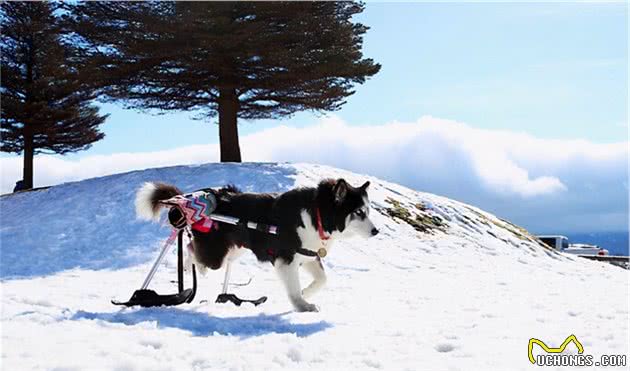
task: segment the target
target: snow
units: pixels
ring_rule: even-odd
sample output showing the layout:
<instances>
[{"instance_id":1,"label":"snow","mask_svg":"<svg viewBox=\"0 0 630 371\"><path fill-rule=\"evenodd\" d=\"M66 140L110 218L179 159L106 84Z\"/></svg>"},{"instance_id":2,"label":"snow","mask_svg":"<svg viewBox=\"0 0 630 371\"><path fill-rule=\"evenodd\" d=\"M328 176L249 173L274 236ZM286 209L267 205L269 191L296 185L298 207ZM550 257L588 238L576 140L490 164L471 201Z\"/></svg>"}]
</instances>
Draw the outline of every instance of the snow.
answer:
<instances>
[{"instance_id":1,"label":"snow","mask_svg":"<svg viewBox=\"0 0 630 371\"><path fill-rule=\"evenodd\" d=\"M324 166L304 164L211 164L143 170L60 185L45 190L0 197L1 220L2 370L158 370L345 369L519 370L536 368L527 360L527 342L532 336L556 347L570 334L575 334L589 354L628 354L628 270L550 251L515 226L469 205L366 176ZM175 307L121 309L109 303L112 298L126 300L140 285L169 232L168 227L134 219L133 194L146 180L174 183L184 190L234 183L245 190L276 192L314 184L324 177L343 177L356 186L370 179L371 218L382 233L369 240L356 239L337 242L324 262L329 278L326 287L311 300L320 307L320 313L294 313L271 266L259 264L247 253L236 264L232 273L234 283L252 281L250 285L229 290L245 298L270 297L261 307L213 303L221 288L222 272L211 271L200 279L195 302ZM440 220L442 226L423 233L388 213L396 203L411 212ZM150 287L160 293L176 292L175 251L171 252Z\"/></svg>"}]
</instances>

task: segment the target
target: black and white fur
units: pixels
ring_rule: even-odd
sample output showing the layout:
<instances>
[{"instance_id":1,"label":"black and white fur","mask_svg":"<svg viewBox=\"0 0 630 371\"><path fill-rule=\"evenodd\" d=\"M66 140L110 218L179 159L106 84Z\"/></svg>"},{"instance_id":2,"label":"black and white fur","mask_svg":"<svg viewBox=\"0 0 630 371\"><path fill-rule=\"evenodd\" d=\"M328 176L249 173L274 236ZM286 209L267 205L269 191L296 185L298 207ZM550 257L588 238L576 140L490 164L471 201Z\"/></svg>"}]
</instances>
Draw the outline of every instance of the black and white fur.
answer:
<instances>
[{"instance_id":1,"label":"black and white fur","mask_svg":"<svg viewBox=\"0 0 630 371\"><path fill-rule=\"evenodd\" d=\"M335 240L355 235L366 238L379 233L369 218L368 182L355 188L342 179L334 180L328 179L319 183L318 187L299 188L280 194L256 193L243 193L231 185L217 190L218 206L214 213L237 217L243 220L279 226L279 233L275 235L228 224L221 223L218 229L207 233L193 231L194 257L197 263L213 269L219 269L234 258L237 249L246 248L252 251L260 262L272 262L285 287L290 300L296 311L317 311L318 307L304 300L313 295L326 284L326 275L320 258L303 255L296 252L300 247L315 252L324 246L328 252ZM137 193L136 210L139 217L146 219L159 219L160 201L182 193L176 187L159 183L146 183ZM302 266L314 279L305 289L301 288L298 271ZM329 239L322 241L318 232L316 210L320 212L323 230Z\"/></svg>"}]
</instances>

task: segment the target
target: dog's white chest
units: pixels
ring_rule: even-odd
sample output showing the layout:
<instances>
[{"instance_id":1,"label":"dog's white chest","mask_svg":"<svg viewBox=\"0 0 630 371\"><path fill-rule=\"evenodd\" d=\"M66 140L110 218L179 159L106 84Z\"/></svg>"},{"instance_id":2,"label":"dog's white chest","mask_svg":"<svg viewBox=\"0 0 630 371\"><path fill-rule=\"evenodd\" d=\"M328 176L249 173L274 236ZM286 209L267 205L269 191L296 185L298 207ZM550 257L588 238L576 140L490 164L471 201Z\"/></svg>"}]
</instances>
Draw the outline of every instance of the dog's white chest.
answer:
<instances>
[{"instance_id":1,"label":"dog's white chest","mask_svg":"<svg viewBox=\"0 0 630 371\"><path fill-rule=\"evenodd\" d=\"M299 238L302 244L302 248L312 251L317 252L323 248L328 253L333 242L332 235L330 239L324 241L320 237L317 229L312 223L310 216L306 210L302 210L301 214L300 214L304 227L298 227L297 232ZM310 260L314 258L307 258Z\"/></svg>"}]
</instances>

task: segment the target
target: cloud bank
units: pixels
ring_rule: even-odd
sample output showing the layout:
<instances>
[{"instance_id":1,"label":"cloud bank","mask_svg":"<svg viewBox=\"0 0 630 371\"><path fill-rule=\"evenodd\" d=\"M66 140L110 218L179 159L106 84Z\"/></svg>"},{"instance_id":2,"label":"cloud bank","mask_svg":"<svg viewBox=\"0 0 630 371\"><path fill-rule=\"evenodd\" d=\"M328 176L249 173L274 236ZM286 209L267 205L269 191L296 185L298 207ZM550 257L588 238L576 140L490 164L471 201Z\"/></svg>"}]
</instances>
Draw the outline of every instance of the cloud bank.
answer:
<instances>
[{"instance_id":1,"label":"cloud bank","mask_svg":"<svg viewBox=\"0 0 630 371\"><path fill-rule=\"evenodd\" d=\"M375 126L349 125L335 117L324 118L317 125L301 128L279 126L243 137L241 145L244 161L280 161L321 163L383 178L420 190L443 195L476 205L538 232L586 232L628 229L628 142L598 144L583 140L554 140L537 138L527 134L508 131L477 129L462 123L425 116L414 122L393 122ZM90 156L75 161L58 156L40 156L35 159L35 185L46 185L146 168L218 161L218 144L190 146L165 151L141 153L121 153L105 156ZM21 158L1 158L0 162L2 171L1 192L10 192L16 180L21 177Z\"/></svg>"}]
</instances>

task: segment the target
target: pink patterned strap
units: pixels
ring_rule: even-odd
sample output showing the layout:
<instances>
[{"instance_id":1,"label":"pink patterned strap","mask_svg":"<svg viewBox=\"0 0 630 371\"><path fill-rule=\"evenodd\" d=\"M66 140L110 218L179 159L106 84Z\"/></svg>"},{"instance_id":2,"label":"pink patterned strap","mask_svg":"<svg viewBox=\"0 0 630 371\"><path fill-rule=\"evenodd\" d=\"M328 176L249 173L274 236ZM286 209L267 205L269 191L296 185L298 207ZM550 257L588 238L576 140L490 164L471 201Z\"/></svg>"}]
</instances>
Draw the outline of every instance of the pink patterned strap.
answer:
<instances>
[{"instance_id":1,"label":"pink patterned strap","mask_svg":"<svg viewBox=\"0 0 630 371\"><path fill-rule=\"evenodd\" d=\"M209 232L214 224L210 217L216 206L216 202L212 194L204 192L197 192L187 195L177 195L169 199L160 201L163 204L176 207L181 211L185 218L188 225L191 225L196 230L203 232Z\"/></svg>"}]
</instances>

